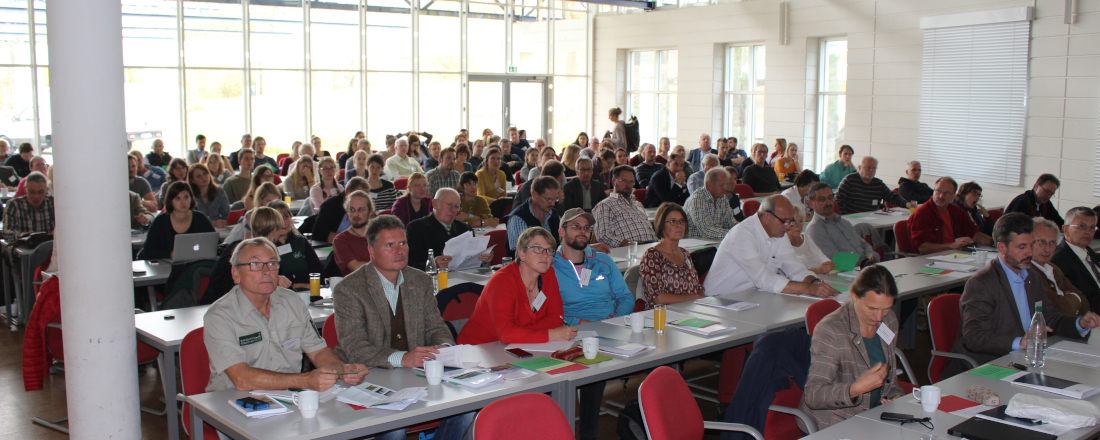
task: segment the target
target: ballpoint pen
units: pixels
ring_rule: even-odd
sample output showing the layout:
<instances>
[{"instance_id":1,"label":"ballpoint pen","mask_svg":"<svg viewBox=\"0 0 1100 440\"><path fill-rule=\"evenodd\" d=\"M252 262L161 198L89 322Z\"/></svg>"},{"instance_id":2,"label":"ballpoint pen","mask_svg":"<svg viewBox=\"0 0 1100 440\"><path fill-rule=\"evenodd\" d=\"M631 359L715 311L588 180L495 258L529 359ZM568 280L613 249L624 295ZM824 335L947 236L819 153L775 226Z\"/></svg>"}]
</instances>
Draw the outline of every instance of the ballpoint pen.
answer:
<instances>
[{"instance_id":1,"label":"ballpoint pen","mask_svg":"<svg viewBox=\"0 0 1100 440\"><path fill-rule=\"evenodd\" d=\"M570 324L565 320L563 316L559 316L559 317L565 325L566 326L570 326Z\"/></svg>"}]
</instances>

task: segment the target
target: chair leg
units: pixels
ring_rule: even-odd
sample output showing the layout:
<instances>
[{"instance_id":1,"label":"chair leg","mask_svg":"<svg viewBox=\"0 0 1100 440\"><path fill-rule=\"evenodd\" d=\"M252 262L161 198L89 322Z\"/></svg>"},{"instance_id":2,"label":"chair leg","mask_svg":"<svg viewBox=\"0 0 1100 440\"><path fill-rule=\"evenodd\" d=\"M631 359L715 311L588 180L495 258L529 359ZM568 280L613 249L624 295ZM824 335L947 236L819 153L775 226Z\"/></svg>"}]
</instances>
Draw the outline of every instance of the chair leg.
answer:
<instances>
[{"instance_id":1,"label":"chair leg","mask_svg":"<svg viewBox=\"0 0 1100 440\"><path fill-rule=\"evenodd\" d=\"M35 424L41 425L54 430L67 434L69 434L69 429L65 426L59 425L61 423L67 422L68 418L66 417L61 418L53 420L46 420L38 417L34 417L31 421Z\"/></svg>"}]
</instances>

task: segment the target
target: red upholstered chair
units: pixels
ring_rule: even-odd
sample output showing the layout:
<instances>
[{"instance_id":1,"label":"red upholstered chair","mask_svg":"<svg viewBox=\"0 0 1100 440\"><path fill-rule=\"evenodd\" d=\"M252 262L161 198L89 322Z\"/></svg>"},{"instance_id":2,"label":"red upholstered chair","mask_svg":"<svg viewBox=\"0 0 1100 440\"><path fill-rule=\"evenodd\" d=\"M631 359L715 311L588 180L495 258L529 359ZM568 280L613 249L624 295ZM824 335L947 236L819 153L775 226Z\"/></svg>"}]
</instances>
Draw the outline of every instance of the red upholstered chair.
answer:
<instances>
[{"instance_id":1,"label":"red upholstered chair","mask_svg":"<svg viewBox=\"0 0 1100 440\"><path fill-rule=\"evenodd\" d=\"M993 209L987 211L990 217L990 223L995 224L998 219L1002 216L1003 216L1004 212L1002 209Z\"/></svg>"},{"instance_id":2,"label":"red upholstered chair","mask_svg":"<svg viewBox=\"0 0 1100 440\"><path fill-rule=\"evenodd\" d=\"M274 180L273 182L275 185L279 185L282 183L282 179L278 174L274 174L273 176Z\"/></svg>"},{"instance_id":3,"label":"red upholstered chair","mask_svg":"<svg viewBox=\"0 0 1100 440\"><path fill-rule=\"evenodd\" d=\"M910 254L914 256L918 255L918 250L913 246L907 220L901 220L894 224L894 233L898 249L901 253Z\"/></svg>"},{"instance_id":4,"label":"red upholstered chair","mask_svg":"<svg viewBox=\"0 0 1100 440\"><path fill-rule=\"evenodd\" d=\"M742 204L743 211L745 216L748 217L754 215L758 211L761 204L759 200L745 200Z\"/></svg>"},{"instance_id":5,"label":"red upholstered chair","mask_svg":"<svg viewBox=\"0 0 1100 440\"><path fill-rule=\"evenodd\" d=\"M943 294L931 300L927 306L927 314L933 347L931 351L932 359L928 367L928 377L933 384L939 382L949 358L959 359L968 363L971 368L976 368L979 364L971 357L964 355L950 352L954 344L960 322L960 314L959 303L961 298L961 294Z\"/></svg>"},{"instance_id":6,"label":"red upholstered chair","mask_svg":"<svg viewBox=\"0 0 1100 440\"><path fill-rule=\"evenodd\" d=\"M812 336L817 324L826 316L841 307L840 303L833 299L822 299L811 305L806 312L806 325L808 333ZM916 379L909 365L907 360L901 350L895 350L903 369L910 380L915 382ZM899 381L899 384L906 393L912 392L917 386L911 383Z\"/></svg>"},{"instance_id":7,"label":"red upholstered chair","mask_svg":"<svg viewBox=\"0 0 1100 440\"><path fill-rule=\"evenodd\" d=\"M765 440L758 430L747 425L704 421L696 401L683 378L674 370L666 366L661 366L652 371L643 382L638 391L639 403L647 436L651 440L699 440L703 438L705 429L742 432L750 435L757 440Z\"/></svg>"},{"instance_id":8,"label":"red upholstered chair","mask_svg":"<svg viewBox=\"0 0 1100 440\"><path fill-rule=\"evenodd\" d=\"M323 325L322 332L322 336L329 349L335 349L338 342L335 326L335 313L327 317Z\"/></svg>"},{"instance_id":9,"label":"red upholstered chair","mask_svg":"<svg viewBox=\"0 0 1100 440\"><path fill-rule=\"evenodd\" d=\"M277 164L281 167L282 162L284 158L289 158L290 155L287 153L281 153L283 154L278 154L276 160Z\"/></svg>"},{"instance_id":10,"label":"red upholstered chair","mask_svg":"<svg viewBox=\"0 0 1100 440\"><path fill-rule=\"evenodd\" d=\"M393 182L396 190L406 190L407 188L408 182L408 178L406 177L400 177Z\"/></svg>"},{"instance_id":11,"label":"red upholstered chair","mask_svg":"<svg viewBox=\"0 0 1100 440\"><path fill-rule=\"evenodd\" d=\"M339 153L338 154L336 160L339 161L348 154L345 152L341 152Z\"/></svg>"},{"instance_id":12,"label":"red upholstered chair","mask_svg":"<svg viewBox=\"0 0 1100 440\"><path fill-rule=\"evenodd\" d=\"M647 190L643 188L641 189L637 189L633 191L634 198L640 203L644 204L645 202Z\"/></svg>"},{"instance_id":13,"label":"red upholstered chair","mask_svg":"<svg viewBox=\"0 0 1100 440\"><path fill-rule=\"evenodd\" d=\"M346 172L346 168L340 168L337 175L336 176L336 180L339 181L343 181L346 179L344 179Z\"/></svg>"},{"instance_id":14,"label":"red upholstered chair","mask_svg":"<svg viewBox=\"0 0 1100 440\"><path fill-rule=\"evenodd\" d=\"M382 215L392 215L392 209L385 209L378 212L377 215L381 216Z\"/></svg>"},{"instance_id":15,"label":"red upholstered chair","mask_svg":"<svg viewBox=\"0 0 1100 440\"><path fill-rule=\"evenodd\" d=\"M501 264L502 260L507 254L507 230L495 229L484 234L489 237L489 246L496 245L493 250L493 259L490 263L494 265Z\"/></svg>"},{"instance_id":16,"label":"red upholstered chair","mask_svg":"<svg viewBox=\"0 0 1100 440\"><path fill-rule=\"evenodd\" d=\"M894 208L898 206L896 206L884 200L884 202L887 208ZM892 191L896 194L900 196L901 196L899 189L893 189Z\"/></svg>"},{"instance_id":17,"label":"red upholstered chair","mask_svg":"<svg viewBox=\"0 0 1100 440\"><path fill-rule=\"evenodd\" d=\"M516 186L521 185L524 181L525 180L521 178L521 170L517 170L514 175L514 179Z\"/></svg>"},{"instance_id":18,"label":"red upholstered chair","mask_svg":"<svg viewBox=\"0 0 1100 440\"><path fill-rule=\"evenodd\" d=\"M755 197L755 193L749 185L745 184L736 184L734 190L734 191L738 196L742 200L754 198Z\"/></svg>"},{"instance_id":19,"label":"red upholstered chair","mask_svg":"<svg viewBox=\"0 0 1100 440\"><path fill-rule=\"evenodd\" d=\"M238 224L245 213L245 210L241 209L243 210L231 211L228 216L227 223L229 225L234 225Z\"/></svg>"},{"instance_id":20,"label":"red upholstered chair","mask_svg":"<svg viewBox=\"0 0 1100 440\"><path fill-rule=\"evenodd\" d=\"M834 203L834 211L837 215L841 215L842 213L840 209L839 204Z\"/></svg>"},{"instance_id":21,"label":"red upholstered chair","mask_svg":"<svg viewBox=\"0 0 1100 440\"><path fill-rule=\"evenodd\" d=\"M519 438L534 440L573 440L574 436L565 415L557 404L547 395L535 393L525 393L506 397L491 403L479 412L473 424L473 436L478 440L508 440Z\"/></svg>"},{"instance_id":22,"label":"red upholstered chair","mask_svg":"<svg viewBox=\"0 0 1100 440\"><path fill-rule=\"evenodd\" d=\"M181 383L184 395L189 396L204 393L209 380L209 356L203 339L203 328L200 327L188 333L181 343L179 356L180 362ZM190 405L185 403L182 413L184 431L192 438L196 438L191 432ZM215 440L219 438L215 429L207 423L203 423L203 432L202 439L207 440Z\"/></svg>"}]
</instances>

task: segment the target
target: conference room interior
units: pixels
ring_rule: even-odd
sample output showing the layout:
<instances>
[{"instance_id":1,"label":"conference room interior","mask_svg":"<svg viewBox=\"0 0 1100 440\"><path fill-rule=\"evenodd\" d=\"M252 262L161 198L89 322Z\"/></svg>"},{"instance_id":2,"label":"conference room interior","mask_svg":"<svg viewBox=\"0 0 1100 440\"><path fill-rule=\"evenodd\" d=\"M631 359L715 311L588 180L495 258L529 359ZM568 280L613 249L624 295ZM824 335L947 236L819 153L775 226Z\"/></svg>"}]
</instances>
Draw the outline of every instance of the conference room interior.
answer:
<instances>
[{"instance_id":1,"label":"conference room interior","mask_svg":"<svg viewBox=\"0 0 1100 440\"><path fill-rule=\"evenodd\" d=\"M1086 0L880 0L659 0L652 2L625 0L562 1L558 0L319 0L121 0L125 146L146 154L158 139L172 157L186 157L198 134L222 145L224 155L239 149L242 134L265 137L269 157L291 152L292 144L320 138L321 149L336 157L361 130L376 152L384 148L386 135L411 132L430 133L445 146L464 128L474 141L485 127L504 137L509 126L521 129L532 146L540 138L560 154L583 132L595 138L614 128L607 110L621 107L624 117L637 117L641 142L657 144L662 137L690 151L700 147L700 137L738 139L738 148L748 151L757 142L771 148L779 137L799 146L800 167L819 173L837 160L841 144L853 147L855 166L866 155L878 159L877 177L895 189L911 161L921 161L924 184L945 176L982 185L984 206L1003 207L1049 172L1062 182L1051 201L1061 214L1076 206L1100 206L1100 5ZM28 141L52 166L67 148L52 139L50 57L46 0L0 0L0 137L13 147ZM47 374L43 391L24 392L22 352L25 327L0 335L0 410L0 438L61 439L67 435L32 423L31 417L53 419L66 416L65 371ZM926 326L919 327L913 347L903 350L920 384L926 384L932 342ZM141 405L163 408L161 380L155 367L138 366ZM646 373L608 381L605 400L622 403L635 398ZM141 412L142 438L165 439L171 419ZM719 371L719 362L710 356L681 362L685 378ZM600 416L600 439L618 438L614 415ZM704 418L713 420L718 411L715 402L698 399ZM962 61L935 51L938 46L966 49ZM717 374L696 383L718 389ZM143 287L134 289L138 306L145 299ZM58 225L74 219L58 216Z\"/></svg>"}]
</instances>

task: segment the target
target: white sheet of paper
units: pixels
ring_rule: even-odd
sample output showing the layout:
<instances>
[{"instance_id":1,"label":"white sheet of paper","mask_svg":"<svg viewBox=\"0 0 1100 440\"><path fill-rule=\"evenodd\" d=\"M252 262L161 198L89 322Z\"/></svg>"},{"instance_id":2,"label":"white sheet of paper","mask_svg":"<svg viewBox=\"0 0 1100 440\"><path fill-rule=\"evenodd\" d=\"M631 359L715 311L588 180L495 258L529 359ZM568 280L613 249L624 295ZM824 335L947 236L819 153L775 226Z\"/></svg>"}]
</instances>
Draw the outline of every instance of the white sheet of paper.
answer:
<instances>
[{"instance_id":1,"label":"white sheet of paper","mask_svg":"<svg viewBox=\"0 0 1100 440\"><path fill-rule=\"evenodd\" d=\"M456 271L472 269L480 266L481 262L478 259L478 255L484 252L489 246L490 237L485 235L479 236L475 236L471 230L451 239L446 242L443 255L453 257L448 266L449 271Z\"/></svg>"},{"instance_id":2,"label":"white sheet of paper","mask_svg":"<svg viewBox=\"0 0 1100 440\"><path fill-rule=\"evenodd\" d=\"M443 347L437 350L440 352L435 354L435 359L443 362L445 367L460 368L464 368L464 365L462 361L462 352L464 345L453 345L455 346Z\"/></svg>"}]
</instances>

